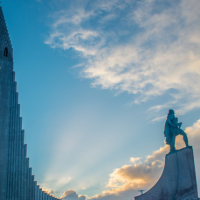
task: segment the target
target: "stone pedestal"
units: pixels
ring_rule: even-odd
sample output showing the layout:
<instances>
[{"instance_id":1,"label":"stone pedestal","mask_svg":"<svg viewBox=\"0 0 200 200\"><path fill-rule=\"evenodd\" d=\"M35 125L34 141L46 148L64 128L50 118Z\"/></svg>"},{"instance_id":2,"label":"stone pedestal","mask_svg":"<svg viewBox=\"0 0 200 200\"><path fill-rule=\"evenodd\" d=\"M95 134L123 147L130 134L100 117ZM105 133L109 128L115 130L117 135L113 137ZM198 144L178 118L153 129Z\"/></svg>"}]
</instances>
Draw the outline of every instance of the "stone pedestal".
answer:
<instances>
[{"instance_id":1,"label":"stone pedestal","mask_svg":"<svg viewBox=\"0 0 200 200\"><path fill-rule=\"evenodd\" d=\"M172 153L167 154L165 158L165 165L163 173L161 177L157 183L150 190L143 194L135 197L135 200L184 200L197 199L198 195L197 188L195 168L194 160L193 151L192 147L188 147L180 150L178 150Z\"/></svg>"}]
</instances>

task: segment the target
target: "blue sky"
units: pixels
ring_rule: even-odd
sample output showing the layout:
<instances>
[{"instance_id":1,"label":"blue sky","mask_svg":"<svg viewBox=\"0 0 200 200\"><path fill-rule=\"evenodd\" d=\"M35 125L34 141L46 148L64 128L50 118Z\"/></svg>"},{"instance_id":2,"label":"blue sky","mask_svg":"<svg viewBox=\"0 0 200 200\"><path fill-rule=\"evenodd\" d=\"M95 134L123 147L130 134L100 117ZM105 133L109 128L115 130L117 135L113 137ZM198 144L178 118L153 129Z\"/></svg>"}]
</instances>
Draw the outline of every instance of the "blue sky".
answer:
<instances>
[{"instance_id":1,"label":"blue sky","mask_svg":"<svg viewBox=\"0 0 200 200\"><path fill-rule=\"evenodd\" d=\"M73 198L77 200L79 195L86 195L92 199L117 199L121 197L133 198L138 189L147 189L154 184L162 172L164 155L168 152L164 142L163 130L166 117L169 108L174 108L179 119L183 124L182 128L188 130L189 141L194 147L196 159L197 176L200 181L200 174L198 170L200 163L198 143L200 136L199 108L200 104L200 58L200 33L199 16L200 2L196 0L180 0L174 1L164 0L122 0L95 0L50 0L26 1L2 0L2 5L14 51L14 64L23 120L23 126L26 136L25 140L28 145L28 154L33 171L37 181L44 189L53 190L55 196L60 197L65 191L65 199ZM135 178L139 168L142 172L139 178ZM152 166L151 171L146 171L147 163ZM127 171L127 176L122 176L121 170ZM151 165L153 161L158 161L156 166ZM152 155L154 159L149 159L147 155ZM79 199L85 199L85 196L80 196ZM139 165L137 169L135 162Z\"/></svg>"}]
</instances>

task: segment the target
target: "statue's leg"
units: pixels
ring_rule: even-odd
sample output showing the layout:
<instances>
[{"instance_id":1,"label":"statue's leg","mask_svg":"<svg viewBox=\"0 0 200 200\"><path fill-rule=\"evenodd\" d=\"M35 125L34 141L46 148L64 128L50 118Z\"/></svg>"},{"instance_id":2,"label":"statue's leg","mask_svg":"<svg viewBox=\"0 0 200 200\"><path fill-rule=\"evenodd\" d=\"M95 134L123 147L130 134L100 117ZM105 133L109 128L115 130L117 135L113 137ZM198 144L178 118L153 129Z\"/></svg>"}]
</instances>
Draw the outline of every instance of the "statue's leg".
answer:
<instances>
[{"instance_id":1,"label":"statue's leg","mask_svg":"<svg viewBox=\"0 0 200 200\"><path fill-rule=\"evenodd\" d=\"M183 140L184 140L186 146L188 147L189 146L188 143L188 138L186 133L181 129L180 130L179 128L180 132L179 134L183 136Z\"/></svg>"}]
</instances>

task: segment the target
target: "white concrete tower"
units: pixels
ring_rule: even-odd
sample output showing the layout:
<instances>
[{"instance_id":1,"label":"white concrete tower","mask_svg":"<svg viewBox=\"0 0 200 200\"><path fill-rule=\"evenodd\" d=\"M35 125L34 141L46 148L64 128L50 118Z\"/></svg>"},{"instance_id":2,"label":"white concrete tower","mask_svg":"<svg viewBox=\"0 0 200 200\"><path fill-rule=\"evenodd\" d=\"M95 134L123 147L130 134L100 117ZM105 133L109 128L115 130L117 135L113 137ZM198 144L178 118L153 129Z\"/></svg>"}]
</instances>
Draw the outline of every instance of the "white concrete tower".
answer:
<instances>
[{"instance_id":1,"label":"white concrete tower","mask_svg":"<svg viewBox=\"0 0 200 200\"><path fill-rule=\"evenodd\" d=\"M29 167L29 158L27 158L27 147L24 143L24 132L22 129L22 119L20 116L20 105L18 104L18 100L17 85L15 81L15 75L13 69L13 51L9 36L1 7L0 8L0 200L42 200L57 199L45 193L41 189L34 180L34 176L32 174L32 168Z\"/></svg>"},{"instance_id":2,"label":"white concrete tower","mask_svg":"<svg viewBox=\"0 0 200 200\"><path fill-rule=\"evenodd\" d=\"M12 47L3 15L2 9L0 6L0 197L2 200L6 199L7 185L6 187L8 171L8 161L9 149L10 143L9 145L10 121L11 97L11 93L13 85L13 52Z\"/></svg>"}]
</instances>

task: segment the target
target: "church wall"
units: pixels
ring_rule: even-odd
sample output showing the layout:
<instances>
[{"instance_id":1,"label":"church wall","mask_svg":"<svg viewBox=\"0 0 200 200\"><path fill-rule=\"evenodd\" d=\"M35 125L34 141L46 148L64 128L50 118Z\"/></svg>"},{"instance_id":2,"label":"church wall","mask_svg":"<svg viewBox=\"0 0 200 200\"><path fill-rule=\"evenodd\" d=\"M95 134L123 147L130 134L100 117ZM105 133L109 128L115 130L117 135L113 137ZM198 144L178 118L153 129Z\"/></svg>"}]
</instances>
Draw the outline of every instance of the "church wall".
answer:
<instances>
[{"instance_id":1,"label":"church wall","mask_svg":"<svg viewBox=\"0 0 200 200\"><path fill-rule=\"evenodd\" d=\"M1 182L0 183L0 196L2 200L6 200L6 195L7 189L6 191L7 183L7 173L8 151L9 127L9 122L10 114L9 109L10 101L9 103L11 92L11 79L12 67L12 63L5 60L1 60L0 63L0 68L1 66L0 73L0 123L0 178ZM5 185L6 182L6 187Z\"/></svg>"},{"instance_id":2,"label":"church wall","mask_svg":"<svg viewBox=\"0 0 200 200\"><path fill-rule=\"evenodd\" d=\"M22 119L20 116L20 106L18 102L17 84L15 81L15 73L13 70L13 51L9 36L1 7L0 8L0 200L42 200L57 199L52 197L44 192L39 187L34 179L34 175L32 175L32 169L29 165L29 158L27 158L27 146L24 142L24 130L22 130Z\"/></svg>"}]
</instances>

